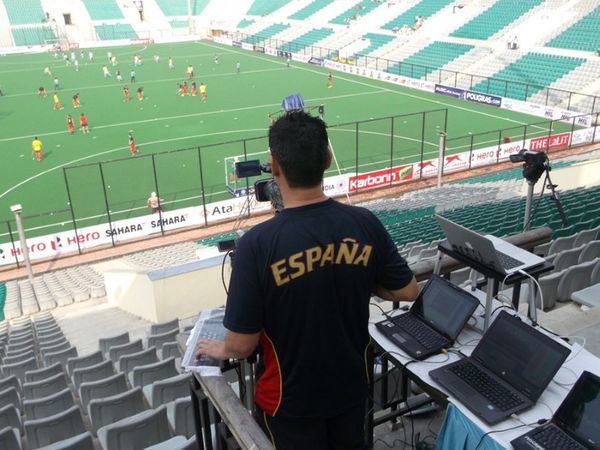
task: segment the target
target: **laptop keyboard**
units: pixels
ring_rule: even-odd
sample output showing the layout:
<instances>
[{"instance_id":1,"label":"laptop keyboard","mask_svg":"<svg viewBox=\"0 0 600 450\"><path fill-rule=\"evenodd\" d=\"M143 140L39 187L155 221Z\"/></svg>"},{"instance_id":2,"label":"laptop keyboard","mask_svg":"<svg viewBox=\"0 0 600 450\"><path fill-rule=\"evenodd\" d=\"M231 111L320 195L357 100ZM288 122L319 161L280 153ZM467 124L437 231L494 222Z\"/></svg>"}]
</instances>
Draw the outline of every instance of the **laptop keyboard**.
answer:
<instances>
[{"instance_id":1,"label":"laptop keyboard","mask_svg":"<svg viewBox=\"0 0 600 450\"><path fill-rule=\"evenodd\" d=\"M497 255L500 263L504 269L511 269L519 266L523 264L523 262L508 255L504 253L497 251Z\"/></svg>"},{"instance_id":2,"label":"laptop keyboard","mask_svg":"<svg viewBox=\"0 0 600 450\"><path fill-rule=\"evenodd\" d=\"M395 318L394 317L394 322L414 338L427 349L440 348L448 342L447 339L431 329L410 314L404 314Z\"/></svg>"},{"instance_id":3,"label":"laptop keyboard","mask_svg":"<svg viewBox=\"0 0 600 450\"><path fill-rule=\"evenodd\" d=\"M537 445L549 450L583 450L585 448L557 427L553 426L546 426L539 429L539 431L525 438L529 442L535 447Z\"/></svg>"},{"instance_id":4,"label":"laptop keyboard","mask_svg":"<svg viewBox=\"0 0 600 450\"><path fill-rule=\"evenodd\" d=\"M492 404L502 411L507 411L525 402L515 395L468 360L464 360L460 363L450 367L451 371L481 394Z\"/></svg>"}]
</instances>

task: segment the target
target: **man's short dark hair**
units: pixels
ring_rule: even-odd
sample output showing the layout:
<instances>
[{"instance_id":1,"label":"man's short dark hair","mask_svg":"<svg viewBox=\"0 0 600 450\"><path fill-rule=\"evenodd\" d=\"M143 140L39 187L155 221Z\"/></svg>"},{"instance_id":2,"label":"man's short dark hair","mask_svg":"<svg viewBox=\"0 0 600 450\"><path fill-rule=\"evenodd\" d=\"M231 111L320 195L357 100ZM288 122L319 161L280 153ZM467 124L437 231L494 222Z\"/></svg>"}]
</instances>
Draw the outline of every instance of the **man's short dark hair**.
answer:
<instances>
[{"instance_id":1,"label":"man's short dark hair","mask_svg":"<svg viewBox=\"0 0 600 450\"><path fill-rule=\"evenodd\" d=\"M319 118L311 116L303 111L293 111L282 116L269 128L269 144L272 157L277 161L290 187L295 188L307 188L321 184L328 159L328 137L325 123Z\"/></svg>"}]
</instances>

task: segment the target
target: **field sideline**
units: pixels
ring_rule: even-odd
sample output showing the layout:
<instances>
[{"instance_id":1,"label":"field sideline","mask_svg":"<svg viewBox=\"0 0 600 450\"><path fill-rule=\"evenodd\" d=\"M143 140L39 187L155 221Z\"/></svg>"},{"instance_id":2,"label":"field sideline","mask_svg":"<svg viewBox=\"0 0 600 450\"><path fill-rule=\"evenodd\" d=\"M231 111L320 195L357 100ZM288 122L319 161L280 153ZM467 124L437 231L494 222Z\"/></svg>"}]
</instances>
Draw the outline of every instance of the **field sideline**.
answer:
<instances>
[{"instance_id":1,"label":"field sideline","mask_svg":"<svg viewBox=\"0 0 600 450\"><path fill-rule=\"evenodd\" d=\"M156 190L149 155L155 153L161 197L173 208L199 202L198 166L191 154L166 153L174 150L265 136L267 131L267 113L277 112L284 97L294 92L301 92L308 106L326 105L325 121L330 125L448 108L448 138L542 122L540 118L417 91L383 82L335 72L333 89L326 89L326 69L295 62L288 69L285 60L203 41L203 42L94 49L94 63L87 62L87 49L77 71L51 54L0 56L0 86L5 94L0 100L0 153L5 169L0 184L0 219L11 219L10 204L22 203L25 217L52 211L63 211L52 216L27 220L26 226L42 232L46 224L71 221L63 168L80 164L119 160L103 164L105 183L111 186L107 194L111 213L136 215L145 213L145 200L150 191ZM95 166L77 171L68 169L73 207L78 218L92 218L95 223L106 221L106 204ZM211 148L203 156L205 197L213 200L225 198L223 158L244 153L240 143ZM389 160L389 126L375 121L361 129L361 156L359 166L367 170ZM408 120L396 126L394 136L395 160L408 162L417 159L420 148L420 125ZM354 133L350 127L332 127L330 132L339 167L332 167L332 171L354 170ZM207 86L207 100L204 104L198 97L177 96L177 85L185 79L185 69L189 63L194 66L194 80ZM69 135L66 130L66 115L71 114L76 123L80 112L86 112L92 133ZM424 149L427 155L435 155L441 117L435 117L427 126ZM52 79L42 74L47 65L62 85L59 94L64 110L52 110ZM40 163L31 160L31 140L38 135L44 144L44 160ZM104 79L101 72L109 49L118 59L117 67L108 66L113 77ZM129 131L135 135L141 156L129 157L127 138ZM128 82L134 53L142 56L143 66L135 68L137 83ZM247 151L265 151L267 141L258 138ZM122 88L125 84L130 87L132 100L128 104L123 101ZM530 136L548 134L547 127L530 127ZM80 93L82 108L72 108L70 97ZM135 89L142 85L146 98L141 102L135 99ZM490 133L489 139L481 138L476 145L494 144L494 135ZM50 95L46 98L36 95L38 86L44 86ZM449 152L464 151L464 144L449 148ZM168 70L167 60L171 55L176 69ZM114 71L121 70L123 82L117 82ZM557 124L557 128L571 129L567 124ZM153 61L153 55L161 56L158 64ZM237 61L242 69L236 74Z\"/></svg>"}]
</instances>

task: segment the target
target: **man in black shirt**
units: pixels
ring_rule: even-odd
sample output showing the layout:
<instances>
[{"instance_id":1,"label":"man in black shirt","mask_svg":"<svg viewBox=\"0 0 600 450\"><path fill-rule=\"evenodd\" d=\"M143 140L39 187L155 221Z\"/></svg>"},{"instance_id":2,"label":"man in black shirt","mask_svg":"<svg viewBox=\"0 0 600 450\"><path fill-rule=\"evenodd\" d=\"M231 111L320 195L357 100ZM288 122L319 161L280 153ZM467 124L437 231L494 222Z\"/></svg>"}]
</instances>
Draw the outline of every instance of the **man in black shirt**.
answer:
<instances>
[{"instance_id":1,"label":"man in black shirt","mask_svg":"<svg viewBox=\"0 0 600 450\"><path fill-rule=\"evenodd\" d=\"M196 352L218 359L247 357L259 345L260 355L255 396L258 414L256 418L277 449L344 450L365 448L364 419L366 412L367 380L366 354L370 341L368 330L369 303L372 293L387 300L413 301L418 293L415 278L379 220L369 210L343 204L326 197L321 188L324 171L329 167L332 156L329 148L325 122L297 110L283 116L270 127L269 138L272 173L280 189L285 208L271 219L252 228L239 241L230 282L224 325L229 330L224 341L201 341Z\"/></svg>"}]
</instances>

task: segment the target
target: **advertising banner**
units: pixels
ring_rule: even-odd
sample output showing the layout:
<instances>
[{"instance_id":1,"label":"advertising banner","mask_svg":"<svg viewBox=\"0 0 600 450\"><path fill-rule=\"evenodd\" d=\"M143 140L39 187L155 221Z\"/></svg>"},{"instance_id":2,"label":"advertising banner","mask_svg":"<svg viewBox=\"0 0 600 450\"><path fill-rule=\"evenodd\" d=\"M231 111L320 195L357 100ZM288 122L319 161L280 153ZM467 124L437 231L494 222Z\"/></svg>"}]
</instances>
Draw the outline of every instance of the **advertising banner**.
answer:
<instances>
[{"instance_id":1,"label":"advertising banner","mask_svg":"<svg viewBox=\"0 0 600 450\"><path fill-rule=\"evenodd\" d=\"M435 84L434 91L436 93L447 96L455 98L464 99L465 91L462 89L443 85Z\"/></svg>"},{"instance_id":2,"label":"advertising banner","mask_svg":"<svg viewBox=\"0 0 600 450\"><path fill-rule=\"evenodd\" d=\"M469 101L485 104L498 107L501 107L502 102L502 98L492 95L480 93L468 90L464 91L464 98Z\"/></svg>"},{"instance_id":3,"label":"advertising banner","mask_svg":"<svg viewBox=\"0 0 600 450\"><path fill-rule=\"evenodd\" d=\"M361 189L367 189L380 187L391 184L395 184L403 181L407 181L413 178L413 166L412 165L406 165L394 167L390 169L385 169L369 172L362 174L350 176L348 183L348 192L354 192Z\"/></svg>"},{"instance_id":4,"label":"advertising banner","mask_svg":"<svg viewBox=\"0 0 600 450\"><path fill-rule=\"evenodd\" d=\"M570 132L566 132L537 138L531 138L528 150L543 151L565 147L569 146L571 133Z\"/></svg>"}]
</instances>

